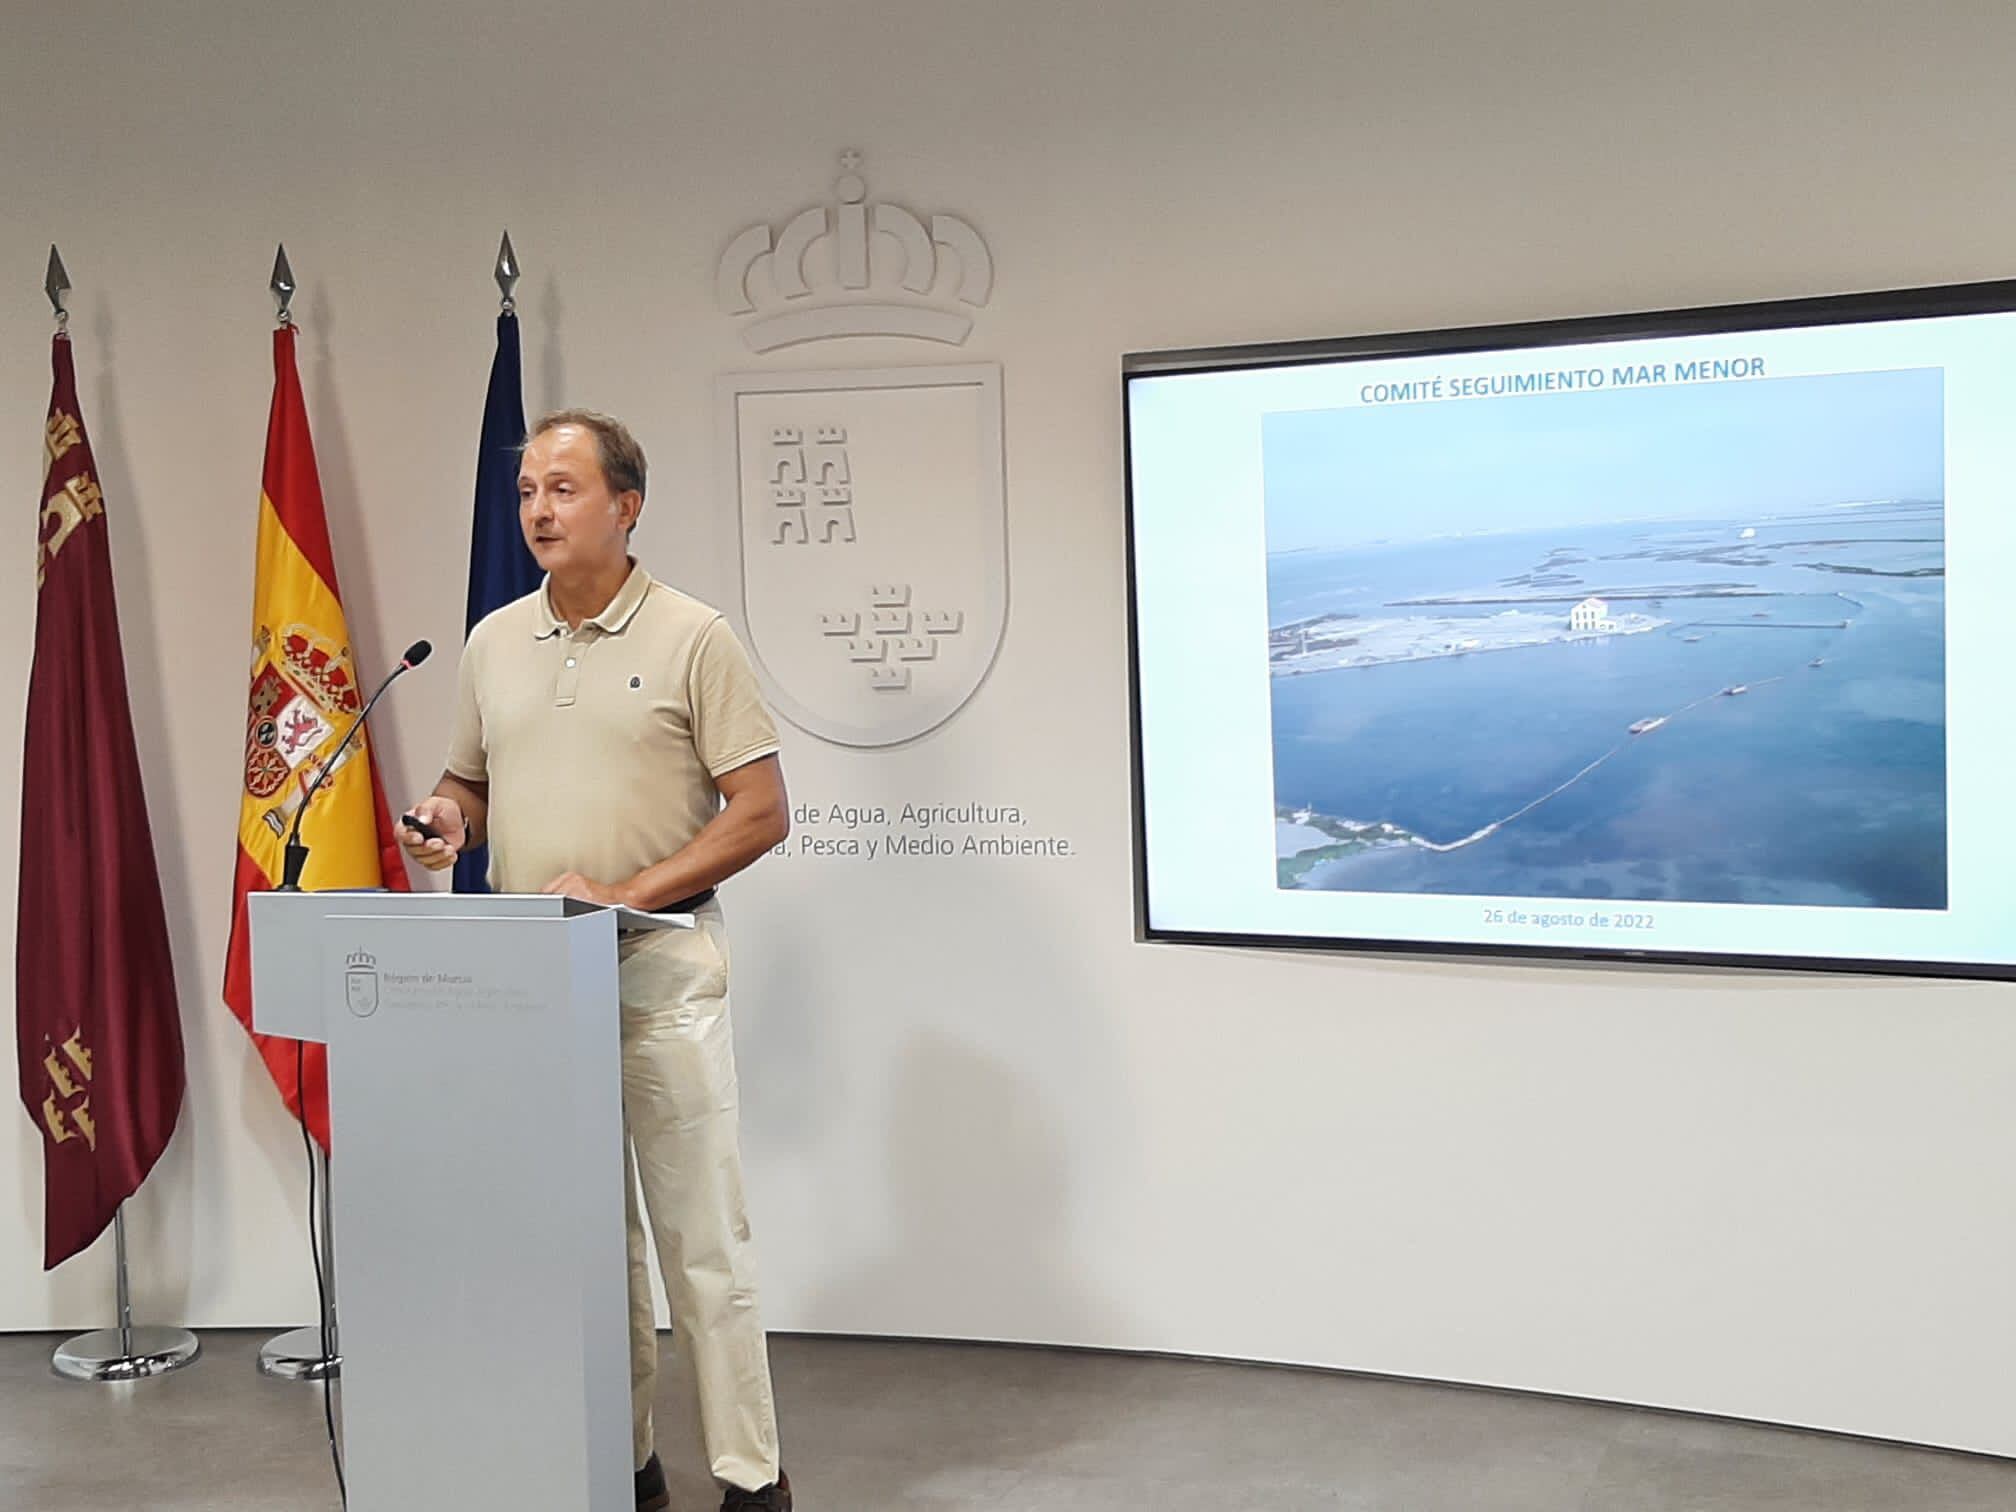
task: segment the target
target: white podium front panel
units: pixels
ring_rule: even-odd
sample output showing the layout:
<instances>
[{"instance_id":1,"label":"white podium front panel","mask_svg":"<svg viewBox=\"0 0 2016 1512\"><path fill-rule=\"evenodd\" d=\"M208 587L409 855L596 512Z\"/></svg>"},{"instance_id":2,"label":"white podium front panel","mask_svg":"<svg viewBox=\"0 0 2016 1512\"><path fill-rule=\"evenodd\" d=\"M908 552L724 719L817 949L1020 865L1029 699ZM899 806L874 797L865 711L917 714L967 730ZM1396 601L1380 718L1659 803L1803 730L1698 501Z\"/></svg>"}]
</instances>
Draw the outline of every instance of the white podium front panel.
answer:
<instances>
[{"instance_id":1,"label":"white podium front panel","mask_svg":"<svg viewBox=\"0 0 2016 1512\"><path fill-rule=\"evenodd\" d=\"M259 1029L327 1041L330 1078L333 1221L338 1240L337 1307L342 1340L345 1456L352 1512L467 1506L499 1512L626 1512L632 1505L616 913L561 899L377 893L254 895L254 1017Z\"/></svg>"}]
</instances>

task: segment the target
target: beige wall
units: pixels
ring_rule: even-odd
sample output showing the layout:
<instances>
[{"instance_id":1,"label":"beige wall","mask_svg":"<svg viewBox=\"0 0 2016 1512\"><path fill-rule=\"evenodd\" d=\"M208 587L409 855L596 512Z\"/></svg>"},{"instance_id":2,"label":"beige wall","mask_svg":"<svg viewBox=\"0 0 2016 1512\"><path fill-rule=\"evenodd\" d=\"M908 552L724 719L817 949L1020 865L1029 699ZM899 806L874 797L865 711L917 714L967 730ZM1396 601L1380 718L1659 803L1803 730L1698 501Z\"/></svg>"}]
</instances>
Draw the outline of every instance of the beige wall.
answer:
<instances>
[{"instance_id":1,"label":"beige wall","mask_svg":"<svg viewBox=\"0 0 2016 1512\"><path fill-rule=\"evenodd\" d=\"M507 223L524 260L528 403L591 402L633 417L655 463L642 549L660 571L705 596L732 598L731 537L716 485L711 382L726 370L942 359L892 342L756 361L711 303L712 260L733 232L823 196L838 146L860 145L877 192L971 218L994 247L999 287L962 356L1005 365L1013 608L1000 662L968 712L916 745L870 757L791 737L786 761L805 799L1021 802L1081 858L979 875L773 864L734 890L747 1138L773 1326L1015 1337L1267 1357L1601 1395L2016 1452L2006 1401L2016 1005L2002 986L1319 959L1131 943L1117 359L1127 349L1562 315L1997 276L2011 271L2016 11L1998 4L906 3L691 5L585 0L563 26L532 5L68 5L61 27L16 0L0 65L0 486L17 508L0 603L0 679L19 708L32 632L32 513L47 385L42 260L57 239L73 273L81 386L112 513L127 652L190 1041L191 1094L175 1144L132 1212L141 1313L200 1325L297 1323L309 1315L299 1146L218 995L237 792L251 547L269 373L267 267L283 236L300 279L304 378L354 632L368 667L420 635L457 640L473 448L490 343L489 259ZM44 1279L33 1130L0 1117L0 1328L92 1326L108 1318L109 1245ZM412 682L376 728L397 795L416 792L438 768L452 685L445 657ZM18 778L18 726L8 726L0 788Z\"/></svg>"}]
</instances>

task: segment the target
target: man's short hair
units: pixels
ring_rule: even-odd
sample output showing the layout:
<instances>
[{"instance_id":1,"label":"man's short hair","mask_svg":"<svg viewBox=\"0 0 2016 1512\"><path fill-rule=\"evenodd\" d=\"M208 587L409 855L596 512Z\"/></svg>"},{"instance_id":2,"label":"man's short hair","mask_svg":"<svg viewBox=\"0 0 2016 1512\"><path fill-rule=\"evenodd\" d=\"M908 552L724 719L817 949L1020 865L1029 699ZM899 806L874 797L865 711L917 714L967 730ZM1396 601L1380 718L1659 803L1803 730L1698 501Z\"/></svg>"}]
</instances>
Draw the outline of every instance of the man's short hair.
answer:
<instances>
[{"instance_id":1,"label":"man's short hair","mask_svg":"<svg viewBox=\"0 0 2016 1512\"><path fill-rule=\"evenodd\" d=\"M590 432L596 438L599 462L612 495L635 490L642 498L645 492L647 465L643 449L627 427L614 417L591 409L572 408L552 411L540 417L528 432L527 441L562 426L575 426Z\"/></svg>"}]
</instances>

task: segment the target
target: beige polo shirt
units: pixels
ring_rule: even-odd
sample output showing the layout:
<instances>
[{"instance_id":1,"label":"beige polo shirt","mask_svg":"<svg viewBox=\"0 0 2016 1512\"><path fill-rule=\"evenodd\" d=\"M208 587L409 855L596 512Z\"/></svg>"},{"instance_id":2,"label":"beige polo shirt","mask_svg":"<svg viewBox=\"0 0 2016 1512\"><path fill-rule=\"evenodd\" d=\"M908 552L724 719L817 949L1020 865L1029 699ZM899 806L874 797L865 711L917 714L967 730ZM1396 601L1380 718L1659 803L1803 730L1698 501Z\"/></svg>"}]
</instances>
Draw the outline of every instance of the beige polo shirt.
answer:
<instances>
[{"instance_id":1,"label":"beige polo shirt","mask_svg":"<svg viewBox=\"0 0 2016 1512\"><path fill-rule=\"evenodd\" d=\"M470 633L460 665L458 714L446 767L458 779L489 784L490 884L499 891L536 892L570 869L602 883L619 883L682 849L721 808L717 777L778 750L778 736L742 647L717 610L656 581L638 564L608 607L573 631L551 611L546 585L490 614Z\"/></svg>"}]
</instances>

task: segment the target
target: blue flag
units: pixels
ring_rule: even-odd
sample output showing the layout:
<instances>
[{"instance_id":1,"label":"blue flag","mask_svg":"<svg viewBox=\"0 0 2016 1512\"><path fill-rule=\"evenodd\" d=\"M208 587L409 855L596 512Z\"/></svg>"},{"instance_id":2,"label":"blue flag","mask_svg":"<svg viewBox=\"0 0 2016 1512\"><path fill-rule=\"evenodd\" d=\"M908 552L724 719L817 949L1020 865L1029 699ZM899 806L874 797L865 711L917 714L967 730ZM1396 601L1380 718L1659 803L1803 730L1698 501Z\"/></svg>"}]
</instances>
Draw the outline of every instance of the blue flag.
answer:
<instances>
[{"instance_id":1,"label":"blue flag","mask_svg":"<svg viewBox=\"0 0 2016 1512\"><path fill-rule=\"evenodd\" d=\"M465 633L489 613L537 588L543 575L524 542L520 526L517 483L520 451L525 439L526 421L523 407L519 327L513 312L498 316L496 348L485 405L476 474ZM454 874L454 890L463 893L486 892L487 846L468 849L458 858Z\"/></svg>"}]
</instances>

